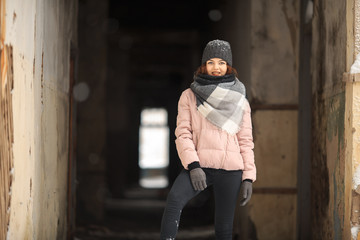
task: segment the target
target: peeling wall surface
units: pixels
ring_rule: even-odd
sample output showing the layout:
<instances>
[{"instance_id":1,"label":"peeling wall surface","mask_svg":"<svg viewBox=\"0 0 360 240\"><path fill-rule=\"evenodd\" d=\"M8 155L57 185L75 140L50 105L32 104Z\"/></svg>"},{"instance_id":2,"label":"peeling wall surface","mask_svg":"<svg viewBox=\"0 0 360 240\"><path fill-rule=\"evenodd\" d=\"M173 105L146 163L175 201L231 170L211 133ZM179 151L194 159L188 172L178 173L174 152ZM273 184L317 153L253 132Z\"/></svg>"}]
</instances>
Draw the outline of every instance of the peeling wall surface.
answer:
<instances>
[{"instance_id":1,"label":"peeling wall surface","mask_svg":"<svg viewBox=\"0 0 360 240\"><path fill-rule=\"evenodd\" d=\"M13 79L12 56L12 47L2 45L3 47L1 51L1 71L0 107L0 163L0 196L1 194L0 203L0 223L2 223L0 227L0 239L6 239L7 227L9 223L10 213L11 190L13 167L13 127L12 104L12 98L11 94L13 87Z\"/></svg>"},{"instance_id":2,"label":"peeling wall surface","mask_svg":"<svg viewBox=\"0 0 360 240\"><path fill-rule=\"evenodd\" d=\"M311 173L311 199L312 239L350 239L344 229L349 219L345 219L345 203L350 196L345 196L345 144L344 140L345 104L345 86L342 80L342 75L346 70L346 1L314 1L314 14L312 26L313 30L312 45L312 96L313 100L312 119L312 150Z\"/></svg>"},{"instance_id":3,"label":"peeling wall surface","mask_svg":"<svg viewBox=\"0 0 360 240\"><path fill-rule=\"evenodd\" d=\"M13 76L12 105L14 142L13 147L13 180L11 189L10 220L8 228L7 239L66 239L68 150L69 120L69 100L70 52L71 44L76 47L76 29L77 1L43 0L31 0L27 1L13 0L6 0L5 5L5 20L6 30L3 36L5 45L13 46Z\"/></svg>"}]
</instances>

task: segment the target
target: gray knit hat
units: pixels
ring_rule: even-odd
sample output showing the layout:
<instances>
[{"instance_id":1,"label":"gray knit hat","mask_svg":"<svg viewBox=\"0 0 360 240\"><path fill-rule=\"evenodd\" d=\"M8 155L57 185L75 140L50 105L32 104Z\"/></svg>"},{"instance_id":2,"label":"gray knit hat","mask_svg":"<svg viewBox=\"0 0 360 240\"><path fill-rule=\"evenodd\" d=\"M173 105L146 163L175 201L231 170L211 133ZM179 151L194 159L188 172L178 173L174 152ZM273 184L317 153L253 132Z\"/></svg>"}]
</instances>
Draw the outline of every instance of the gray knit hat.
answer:
<instances>
[{"instance_id":1,"label":"gray knit hat","mask_svg":"<svg viewBox=\"0 0 360 240\"><path fill-rule=\"evenodd\" d=\"M215 40L208 42L203 52L202 59L202 64L206 63L209 59L214 58L220 58L226 61L228 65L232 66L232 54L230 45L227 41L221 40Z\"/></svg>"}]
</instances>

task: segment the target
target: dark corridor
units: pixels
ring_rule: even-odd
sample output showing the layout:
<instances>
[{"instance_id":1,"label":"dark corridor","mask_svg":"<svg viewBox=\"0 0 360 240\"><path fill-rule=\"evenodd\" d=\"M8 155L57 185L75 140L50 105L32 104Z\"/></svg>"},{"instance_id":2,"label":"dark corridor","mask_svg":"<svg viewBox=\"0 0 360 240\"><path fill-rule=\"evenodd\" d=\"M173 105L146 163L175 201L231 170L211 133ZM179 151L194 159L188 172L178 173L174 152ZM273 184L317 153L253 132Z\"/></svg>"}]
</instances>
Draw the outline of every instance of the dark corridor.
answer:
<instances>
[{"instance_id":1,"label":"dark corridor","mask_svg":"<svg viewBox=\"0 0 360 240\"><path fill-rule=\"evenodd\" d=\"M90 88L90 98L78 105L77 119L77 162L76 237L80 239L158 239L161 218L167 193L177 175L182 168L176 152L174 131L176 123L177 102L181 92L187 88L192 81L193 74L200 63L202 49L209 40L217 38L225 40L227 30L226 17L225 9L229 9L230 0L215 1L211 0L185 1L119 1L115 0L103 1L79 0L79 82L85 82ZM139 168L140 128L142 121L141 113L145 109L162 109L166 111L166 121L168 128L168 166L146 169ZM211 239L213 231L212 189L208 189L190 202L183 212L178 239ZM156 176L160 174L167 180L166 187L145 187L140 185L140 179L144 176Z\"/></svg>"}]
</instances>

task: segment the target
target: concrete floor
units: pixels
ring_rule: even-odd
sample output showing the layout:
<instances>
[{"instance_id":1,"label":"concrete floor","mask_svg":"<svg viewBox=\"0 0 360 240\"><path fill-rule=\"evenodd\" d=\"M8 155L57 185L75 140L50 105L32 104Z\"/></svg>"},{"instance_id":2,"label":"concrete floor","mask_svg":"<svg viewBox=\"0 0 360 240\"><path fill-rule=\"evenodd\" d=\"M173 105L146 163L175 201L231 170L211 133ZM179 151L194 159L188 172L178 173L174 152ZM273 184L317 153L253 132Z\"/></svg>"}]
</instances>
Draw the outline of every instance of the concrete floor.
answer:
<instances>
[{"instance_id":1,"label":"concrete floor","mask_svg":"<svg viewBox=\"0 0 360 240\"><path fill-rule=\"evenodd\" d=\"M151 231L147 232L142 230L137 232L133 231L115 232L108 229L94 227L90 229L83 229L78 232L74 240L97 240L101 239L110 240L159 240L159 231ZM213 230L213 226L208 226L208 227L185 229L180 230L178 234L176 239L181 240L206 240L204 239L210 240L215 239Z\"/></svg>"},{"instance_id":2,"label":"concrete floor","mask_svg":"<svg viewBox=\"0 0 360 240\"><path fill-rule=\"evenodd\" d=\"M102 239L109 240L159 240L161 219L165 204L166 193L159 191L139 188L133 189L127 192L124 199L108 199L106 202L106 213L104 223L95 225L79 226L77 227L74 240L98 240ZM204 206L200 207L193 205L198 205L206 200L206 192L204 196L200 196L188 204L183 211L178 234L176 239L181 240L207 240L215 239L214 234L214 230L212 217L204 217L204 211L208 213L208 207Z\"/></svg>"}]
</instances>

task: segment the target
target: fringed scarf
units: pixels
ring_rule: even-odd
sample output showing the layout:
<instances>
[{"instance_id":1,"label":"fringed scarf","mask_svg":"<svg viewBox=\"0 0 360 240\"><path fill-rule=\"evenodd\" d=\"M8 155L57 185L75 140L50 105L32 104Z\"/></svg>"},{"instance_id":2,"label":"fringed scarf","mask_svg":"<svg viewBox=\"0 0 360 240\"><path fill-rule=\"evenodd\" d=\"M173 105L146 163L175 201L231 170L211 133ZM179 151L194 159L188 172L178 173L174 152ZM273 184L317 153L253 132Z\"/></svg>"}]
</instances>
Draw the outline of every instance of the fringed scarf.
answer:
<instances>
[{"instance_id":1,"label":"fringed scarf","mask_svg":"<svg viewBox=\"0 0 360 240\"><path fill-rule=\"evenodd\" d=\"M240 129L242 121L243 115L247 100L245 97L245 86L232 74L230 75L221 76L201 75L195 76L193 82L190 87L197 99L197 108L201 115L205 117L208 121L232 135L236 134Z\"/></svg>"}]
</instances>

